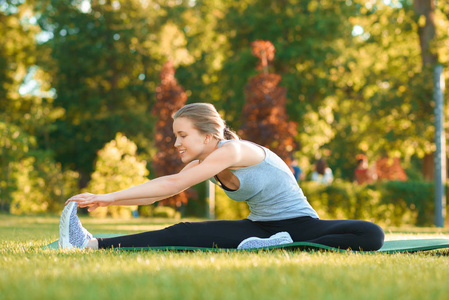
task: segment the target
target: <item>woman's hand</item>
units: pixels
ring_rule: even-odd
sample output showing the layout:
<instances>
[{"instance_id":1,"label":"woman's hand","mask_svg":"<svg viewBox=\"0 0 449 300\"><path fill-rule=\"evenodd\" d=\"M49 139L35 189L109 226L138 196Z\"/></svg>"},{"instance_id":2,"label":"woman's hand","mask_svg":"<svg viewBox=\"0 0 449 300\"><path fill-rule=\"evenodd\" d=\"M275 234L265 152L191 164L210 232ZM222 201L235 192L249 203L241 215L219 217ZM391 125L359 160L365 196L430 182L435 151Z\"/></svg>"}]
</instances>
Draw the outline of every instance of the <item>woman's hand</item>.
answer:
<instances>
[{"instance_id":1,"label":"woman's hand","mask_svg":"<svg viewBox=\"0 0 449 300\"><path fill-rule=\"evenodd\" d=\"M100 195L89 193L82 193L84 194L80 194L73 196L67 200L65 204L67 205L69 202L73 202L73 201L77 202L78 207L88 207L88 211L90 212L94 210L99 207L105 207L111 205L114 201L110 195L106 194L98 194Z\"/></svg>"}]
</instances>

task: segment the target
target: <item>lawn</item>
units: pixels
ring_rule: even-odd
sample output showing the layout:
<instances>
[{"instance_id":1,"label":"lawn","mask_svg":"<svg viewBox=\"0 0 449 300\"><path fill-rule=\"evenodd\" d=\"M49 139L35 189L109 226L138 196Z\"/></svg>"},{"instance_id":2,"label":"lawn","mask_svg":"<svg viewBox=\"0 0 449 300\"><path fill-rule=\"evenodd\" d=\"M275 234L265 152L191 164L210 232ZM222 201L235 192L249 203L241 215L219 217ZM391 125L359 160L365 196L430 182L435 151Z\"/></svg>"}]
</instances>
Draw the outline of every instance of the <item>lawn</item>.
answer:
<instances>
[{"instance_id":1,"label":"lawn","mask_svg":"<svg viewBox=\"0 0 449 300\"><path fill-rule=\"evenodd\" d=\"M433 299L447 299L449 292L449 250L431 251L412 254L362 254L354 252L347 253L286 251L282 250L247 253L203 253L199 252L181 253L170 252L78 251L40 250L40 248L58 238L58 217L23 217L0 215L0 299L198 299ZM83 223L92 233L132 233L160 228L173 223L166 220L137 219L121 220L81 218ZM449 238L449 230L430 228L386 228L386 240L420 238Z\"/></svg>"}]
</instances>

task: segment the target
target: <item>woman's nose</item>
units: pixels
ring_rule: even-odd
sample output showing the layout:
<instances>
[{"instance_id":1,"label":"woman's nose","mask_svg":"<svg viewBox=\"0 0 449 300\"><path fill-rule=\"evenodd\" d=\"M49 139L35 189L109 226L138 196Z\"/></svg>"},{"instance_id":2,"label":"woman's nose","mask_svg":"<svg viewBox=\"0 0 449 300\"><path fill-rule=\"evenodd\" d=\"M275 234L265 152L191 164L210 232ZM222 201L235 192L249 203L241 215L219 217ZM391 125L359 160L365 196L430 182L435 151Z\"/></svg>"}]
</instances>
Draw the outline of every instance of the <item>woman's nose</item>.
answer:
<instances>
[{"instance_id":1,"label":"woman's nose","mask_svg":"<svg viewBox=\"0 0 449 300\"><path fill-rule=\"evenodd\" d=\"M176 138L175 140L174 147L178 147L180 145L179 138Z\"/></svg>"}]
</instances>

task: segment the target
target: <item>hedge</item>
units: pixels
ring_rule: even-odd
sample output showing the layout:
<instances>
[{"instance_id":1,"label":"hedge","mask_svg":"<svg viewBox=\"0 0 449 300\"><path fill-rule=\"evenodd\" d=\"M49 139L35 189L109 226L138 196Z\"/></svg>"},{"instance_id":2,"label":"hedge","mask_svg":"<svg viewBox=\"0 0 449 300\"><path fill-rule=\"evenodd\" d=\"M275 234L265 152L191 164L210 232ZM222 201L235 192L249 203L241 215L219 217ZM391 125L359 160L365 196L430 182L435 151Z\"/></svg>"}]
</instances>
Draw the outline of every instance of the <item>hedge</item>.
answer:
<instances>
[{"instance_id":1,"label":"hedge","mask_svg":"<svg viewBox=\"0 0 449 300\"><path fill-rule=\"evenodd\" d=\"M434 222L434 184L430 182L416 181L385 181L370 185L357 185L351 182L337 180L330 185L323 185L313 182L304 182L300 184L308 200L322 219L351 219L368 220L383 225L398 226L402 225L431 226ZM249 211L245 203L230 200L221 189L216 189L216 213L218 219L239 219L244 218L248 215ZM448 185L446 185L446 195L448 192Z\"/></svg>"}]
</instances>

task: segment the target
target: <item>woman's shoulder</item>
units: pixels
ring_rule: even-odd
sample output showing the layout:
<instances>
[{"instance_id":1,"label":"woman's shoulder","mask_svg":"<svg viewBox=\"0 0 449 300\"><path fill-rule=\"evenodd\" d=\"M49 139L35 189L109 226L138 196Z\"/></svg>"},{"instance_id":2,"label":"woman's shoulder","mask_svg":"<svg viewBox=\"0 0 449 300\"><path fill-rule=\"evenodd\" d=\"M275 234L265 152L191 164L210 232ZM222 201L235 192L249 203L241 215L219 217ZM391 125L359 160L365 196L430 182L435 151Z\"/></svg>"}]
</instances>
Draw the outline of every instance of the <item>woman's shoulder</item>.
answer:
<instances>
[{"instance_id":1,"label":"woman's shoulder","mask_svg":"<svg viewBox=\"0 0 449 300\"><path fill-rule=\"evenodd\" d=\"M239 159L238 167L243 167L252 165L260 162L265 159L265 152L262 147L257 144L244 140L229 140L222 143L221 147L227 151L233 152L234 154L238 155Z\"/></svg>"},{"instance_id":2,"label":"woman's shoulder","mask_svg":"<svg viewBox=\"0 0 449 300\"><path fill-rule=\"evenodd\" d=\"M244 140L227 140L219 142L221 143L221 147L225 147L232 148L239 151L247 151L252 152L254 151L260 153L264 153L264 147L250 141Z\"/></svg>"}]
</instances>

